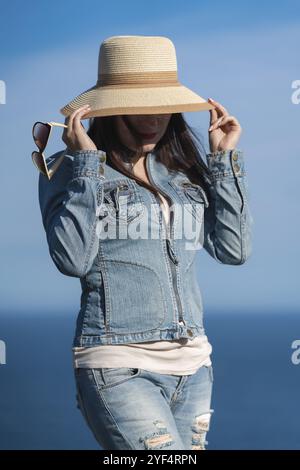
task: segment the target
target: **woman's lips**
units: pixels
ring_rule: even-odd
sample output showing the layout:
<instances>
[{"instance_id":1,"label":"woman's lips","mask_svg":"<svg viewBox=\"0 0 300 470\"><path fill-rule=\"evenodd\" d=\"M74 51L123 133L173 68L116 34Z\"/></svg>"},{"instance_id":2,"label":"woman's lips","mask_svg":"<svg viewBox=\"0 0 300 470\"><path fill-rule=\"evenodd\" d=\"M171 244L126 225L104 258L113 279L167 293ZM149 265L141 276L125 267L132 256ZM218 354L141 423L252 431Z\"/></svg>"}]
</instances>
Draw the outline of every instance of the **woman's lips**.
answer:
<instances>
[{"instance_id":1,"label":"woman's lips","mask_svg":"<svg viewBox=\"0 0 300 470\"><path fill-rule=\"evenodd\" d=\"M144 133L140 133L141 137L143 137L145 139L152 139L156 137L157 133L150 133L152 134L148 133L150 134L146 133L148 134Z\"/></svg>"}]
</instances>

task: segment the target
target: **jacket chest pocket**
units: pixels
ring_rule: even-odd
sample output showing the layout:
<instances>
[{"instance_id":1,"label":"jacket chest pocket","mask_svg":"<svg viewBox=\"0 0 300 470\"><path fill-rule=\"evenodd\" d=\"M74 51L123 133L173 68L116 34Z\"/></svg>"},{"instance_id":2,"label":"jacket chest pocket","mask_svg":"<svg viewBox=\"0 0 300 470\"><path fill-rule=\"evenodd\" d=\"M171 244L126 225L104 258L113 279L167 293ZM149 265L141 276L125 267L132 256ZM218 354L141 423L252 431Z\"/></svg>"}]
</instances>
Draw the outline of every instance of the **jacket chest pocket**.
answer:
<instances>
[{"instance_id":1,"label":"jacket chest pocket","mask_svg":"<svg viewBox=\"0 0 300 470\"><path fill-rule=\"evenodd\" d=\"M110 184L103 188L104 192L103 199L103 206L108 217L113 221L123 223L129 223L141 217L144 211L144 206L138 188L128 181L124 182L121 182L117 184L111 185Z\"/></svg>"},{"instance_id":2,"label":"jacket chest pocket","mask_svg":"<svg viewBox=\"0 0 300 470\"><path fill-rule=\"evenodd\" d=\"M176 192L180 199L183 204L183 211L187 211L193 215L196 220L202 221L205 208L209 206L209 203L205 192L202 187L191 182L187 179L182 178L174 181L170 181L170 184Z\"/></svg>"}]
</instances>

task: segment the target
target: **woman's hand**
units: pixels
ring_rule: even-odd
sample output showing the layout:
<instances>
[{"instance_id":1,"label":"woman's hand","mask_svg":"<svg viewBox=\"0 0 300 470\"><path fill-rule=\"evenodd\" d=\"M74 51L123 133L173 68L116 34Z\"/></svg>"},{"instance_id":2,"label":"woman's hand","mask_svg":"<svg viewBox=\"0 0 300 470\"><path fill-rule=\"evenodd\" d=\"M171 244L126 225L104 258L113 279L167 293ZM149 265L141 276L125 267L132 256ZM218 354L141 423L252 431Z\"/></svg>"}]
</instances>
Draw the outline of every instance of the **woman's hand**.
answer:
<instances>
[{"instance_id":1,"label":"woman's hand","mask_svg":"<svg viewBox=\"0 0 300 470\"><path fill-rule=\"evenodd\" d=\"M242 129L238 121L234 116L230 115L226 109L222 105L216 101L209 98L208 101L216 107L210 111L210 118L209 137L210 151L212 152L224 150L230 150L236 148Z\"/></svg>"},{"instance_id":2,"label":"woman's hand","mask_svg":"<svg viewBox=\"0 0 300 470\"><path fill-rule=\"evenodd\" d=\"M69 149L73 151L80 150L97 150L96 146L89 136L88 136L84 127L81 121L83 117L89 110L89 105L86 105L79 108L65 118L65 123L68 127L64 129L62 139Z\"/></svg>"}]
</instances>

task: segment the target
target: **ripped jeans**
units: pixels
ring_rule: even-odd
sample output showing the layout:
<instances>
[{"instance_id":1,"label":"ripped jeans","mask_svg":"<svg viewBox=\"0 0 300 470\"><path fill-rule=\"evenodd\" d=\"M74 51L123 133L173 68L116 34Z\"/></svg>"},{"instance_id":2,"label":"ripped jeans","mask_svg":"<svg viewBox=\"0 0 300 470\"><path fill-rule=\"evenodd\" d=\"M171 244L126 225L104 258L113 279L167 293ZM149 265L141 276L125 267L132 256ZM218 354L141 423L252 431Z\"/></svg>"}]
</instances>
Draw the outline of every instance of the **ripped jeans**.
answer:
<instances>
[{"instance_id":1,"label":"ripped jeans","mask_svg":"<svg viewBox=\"0 0 300 470\"><path fill-rule=\"evenodd\" d=\"M174 449L179 450L204 450L207 443L206 434L209 429L211 415L213 411L210 407L213 381L213 373L212 366L201 366L195 374L182 376L156 373L139 368L126 367L114 368L74 368L77 393L76 397L78 406L81 411L88 426L103 450L127 450L131 449L142 450Z\"/></svg>"}]
</instances>

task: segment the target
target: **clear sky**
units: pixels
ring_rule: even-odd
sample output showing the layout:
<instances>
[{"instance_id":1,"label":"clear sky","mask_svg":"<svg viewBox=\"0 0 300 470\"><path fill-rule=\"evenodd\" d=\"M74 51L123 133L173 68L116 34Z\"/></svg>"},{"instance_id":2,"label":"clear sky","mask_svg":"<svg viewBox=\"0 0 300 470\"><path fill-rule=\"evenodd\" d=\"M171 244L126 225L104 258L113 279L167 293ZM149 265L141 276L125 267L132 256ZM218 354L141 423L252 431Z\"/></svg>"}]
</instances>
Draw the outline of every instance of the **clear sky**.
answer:
<instances>
[{"instance_id":1,"label":"clear sky","mask_svg":"<svg viewBox=\"0 0 300 470\"><path fill-rule=\"evenodd\" d=\"M299 54L300 32L300 3L296 1L275 2L267 1L240 2L236 1L127 1L25 1L12 0L1 4L0 51L0 79L6 83L6 104L0 104L1 194L1 309L7 311L46 311L73 313L79 309L80 280L64 276L57 270L49 256L38 204L38 174L31 161L31 153L34 148L31 132L32 124L38 120L65 122L58 110L74 97L96 83L98 54L101 42L109 36L138 34L168 36L174 43L177 53L179 81L202 96L216 98L239 120L244 130L238 147L244 151L249 184L251 209L255 221L253 254L246 264L239 267L220 265L203 252L198 256L199 280L206 310L224 309L238 312L251 310L255 313L267 310L273 313L289 310L299 311L299 231L300 106L292 103L292 82L300 79ZM184 113L188 121L208 145L209 112ZM54 129L46 156L65 147L59 129Z\"/></svg>"}]
</instances>

